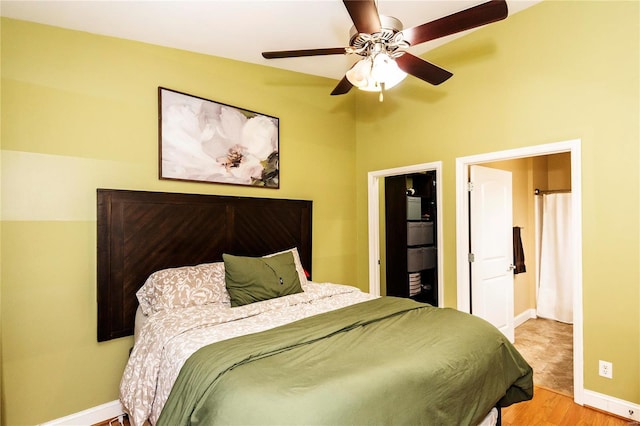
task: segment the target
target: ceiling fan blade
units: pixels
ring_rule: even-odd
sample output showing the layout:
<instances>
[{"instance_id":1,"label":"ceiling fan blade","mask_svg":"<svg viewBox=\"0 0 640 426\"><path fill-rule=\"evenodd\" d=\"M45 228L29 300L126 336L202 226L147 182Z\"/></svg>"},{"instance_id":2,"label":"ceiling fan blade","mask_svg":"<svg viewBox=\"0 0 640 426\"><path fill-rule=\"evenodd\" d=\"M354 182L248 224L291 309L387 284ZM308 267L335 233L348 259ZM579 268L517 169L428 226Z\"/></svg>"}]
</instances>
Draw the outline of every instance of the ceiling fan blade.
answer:
<instances>
[{"instance_id":1,"label":"ceiling fan blade","mask_svg":"<svg viewBox=\"0 0 640 426\"><path fill-rule=\"evenodd\" d=\"M267 59L289 58L292 57L315 56L328 55L341 54L345 54L347 53L345 48L322 48L320 49L310 49L296 50L276 51L262 52L262 56Z\"/></svg>"},{"instance_id":2,"label":"ceiling fan blade","mask_svg":"<svg viewBox=\"0 0 640 426\"><path fill-rule=\"evenodd\" d=\"M438 85L450 78L453 74L450 72L411 54L406 52L395 60L399 68L405 72L434 85Z\"/></svg>"},{"instance_id":3,"label":"ceiling fan blade","mask_svg":"<svg viewBox=\"0 0 640 426\"><path fill-rule=\"evenodd\" d=\"M420 25L402 31L405 40L412 45L418 44L452 34L470 29L501 20L506 18L508 14L508 8L505 0L493 0L436 20Z\"/></svg>"},{"instance_id":4,"label":"ceiling fan blade","mask_svg":"<svg viewBox=\"0 0 640 426\"><path fill-rule=\"evenodd\" d=\"M381 27L380 18L374 0L343 0L346 8L358 32L361 33L372 34L380 31Z\"/></svg>"},{"instance_id":5,"label":"ceiling fan blade","mask_svg":"<svg viewBox=\"0 0 640 426\"><path fill-rule=\"evenodd\" d=\"M332 97L334 95L340 95L348 93L353 86L349 81L346 76L342 78L342 79L334 89L331 93Z\"/></svg>"}]
</instances>

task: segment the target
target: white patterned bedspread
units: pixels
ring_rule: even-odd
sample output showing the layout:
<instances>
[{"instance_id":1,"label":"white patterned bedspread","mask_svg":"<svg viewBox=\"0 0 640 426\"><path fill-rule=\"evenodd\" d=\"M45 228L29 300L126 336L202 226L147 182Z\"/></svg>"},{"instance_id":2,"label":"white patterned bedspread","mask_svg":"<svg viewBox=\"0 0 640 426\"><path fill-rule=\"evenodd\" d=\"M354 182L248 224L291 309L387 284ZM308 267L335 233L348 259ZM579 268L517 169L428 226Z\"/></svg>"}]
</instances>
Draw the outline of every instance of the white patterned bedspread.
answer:
<instances>
[{"instance_id":1,"label":"white patterned bedspread","mask_svg":"<svg viewBox=\"0 0 640 426\"><path fill-rule=\"evenodd\" d=\"M238 336L263 331L307 317L376 298L354 287L327 283L321 284L308 282L301 293L234 308L224 304L211 304L157 312L148 317L137 338L122 378L120 388L120 399L134 426L140 426L147 420L155 424L181 368L189 356L200 348L212 343Z\"/></svg>"}]
</instances>

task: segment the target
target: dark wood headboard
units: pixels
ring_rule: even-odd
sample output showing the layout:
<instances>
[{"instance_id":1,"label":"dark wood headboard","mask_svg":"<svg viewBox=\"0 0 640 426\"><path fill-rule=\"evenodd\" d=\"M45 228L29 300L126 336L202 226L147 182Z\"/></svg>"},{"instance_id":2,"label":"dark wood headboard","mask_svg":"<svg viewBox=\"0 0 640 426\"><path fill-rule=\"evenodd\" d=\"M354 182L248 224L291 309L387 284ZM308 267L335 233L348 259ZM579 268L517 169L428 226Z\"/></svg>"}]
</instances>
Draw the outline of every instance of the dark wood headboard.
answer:
<instances>
[{"instance_id":1,"label":"dark wood headboard","mask_svg":"<svg viewBox=\"0 0 640 426\"><path fill-rule=\"evenodd\" d=\"M257 257L297 246L303 267L311 274L312 201L153 192L121 190L97 189L97 265L98 341L104 341L133 334L135 313L138 304L135 294L151 273L166 268L220 261L223 253Z\"/></svg>"}]
</instances>

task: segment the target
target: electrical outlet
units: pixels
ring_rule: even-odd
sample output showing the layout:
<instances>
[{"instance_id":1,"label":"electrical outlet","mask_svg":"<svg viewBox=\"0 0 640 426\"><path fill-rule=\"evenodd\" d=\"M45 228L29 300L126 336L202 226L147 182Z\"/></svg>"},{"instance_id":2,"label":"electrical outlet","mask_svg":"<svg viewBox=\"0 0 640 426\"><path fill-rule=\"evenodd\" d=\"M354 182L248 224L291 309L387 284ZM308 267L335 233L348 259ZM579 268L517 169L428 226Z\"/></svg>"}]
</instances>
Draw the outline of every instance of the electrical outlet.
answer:
<instances>
[{"instance_id":1,"label":"electrical outlet","mask_svg":"<svg viewBox=\"0 0 640 426\"><path fill-rule=\"evenodd\" d=\"M612 379L613 373L613 367L611 362L600 360L599 363L599 375L607 378Z\"/></svg>"}]
</instances>

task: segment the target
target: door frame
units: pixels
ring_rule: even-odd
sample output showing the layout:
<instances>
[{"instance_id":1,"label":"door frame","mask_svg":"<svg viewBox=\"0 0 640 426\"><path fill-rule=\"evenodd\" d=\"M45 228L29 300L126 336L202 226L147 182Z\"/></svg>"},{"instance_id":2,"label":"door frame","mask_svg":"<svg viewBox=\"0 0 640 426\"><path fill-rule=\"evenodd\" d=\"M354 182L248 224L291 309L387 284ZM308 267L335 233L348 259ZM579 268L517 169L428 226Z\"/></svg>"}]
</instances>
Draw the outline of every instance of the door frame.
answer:
<instances>
[{"instance_id":1,"label":"door frame","mask_svg":"<svg viewBox=\"0 0 640 426\"><path fill-rule=\"evenodd\" d=\"M380 187L380 179L390 176L404 175L429 171L435 171L436 177L436 201L437 205L436 214L437 225L435 230L437 238L437 258L438 278L437 282L438 294L438 306L443 306L444 301L443 276L443 246L442 223L442 161L434 162L368 172L368 230L369 252L369 291L372 295L380 296L380 207L381 200Z\"/></svg>"},{"instance_id":2,"label":"door frame","mask_svg":"<svg viewBox=\"0 0 640 426\"><path fill-rule=\"evenodd\" d=\"M470 276L468 263L469 243L469 203L467 193L469 174L468 170L470 165L569 152L571 157L572 223L574 231L572 238L572 246L574 255L572 265L572 271L574 279L573 323L574 391L574 401L578 404L583 405L584 393L584 373L582 279L582 208L581 167L581 139L575 139L566 141L456 158L456 232L457 238L456 259L457 281L457 309L466 312L470 312Z\"/></svg>"}]
</instances>

